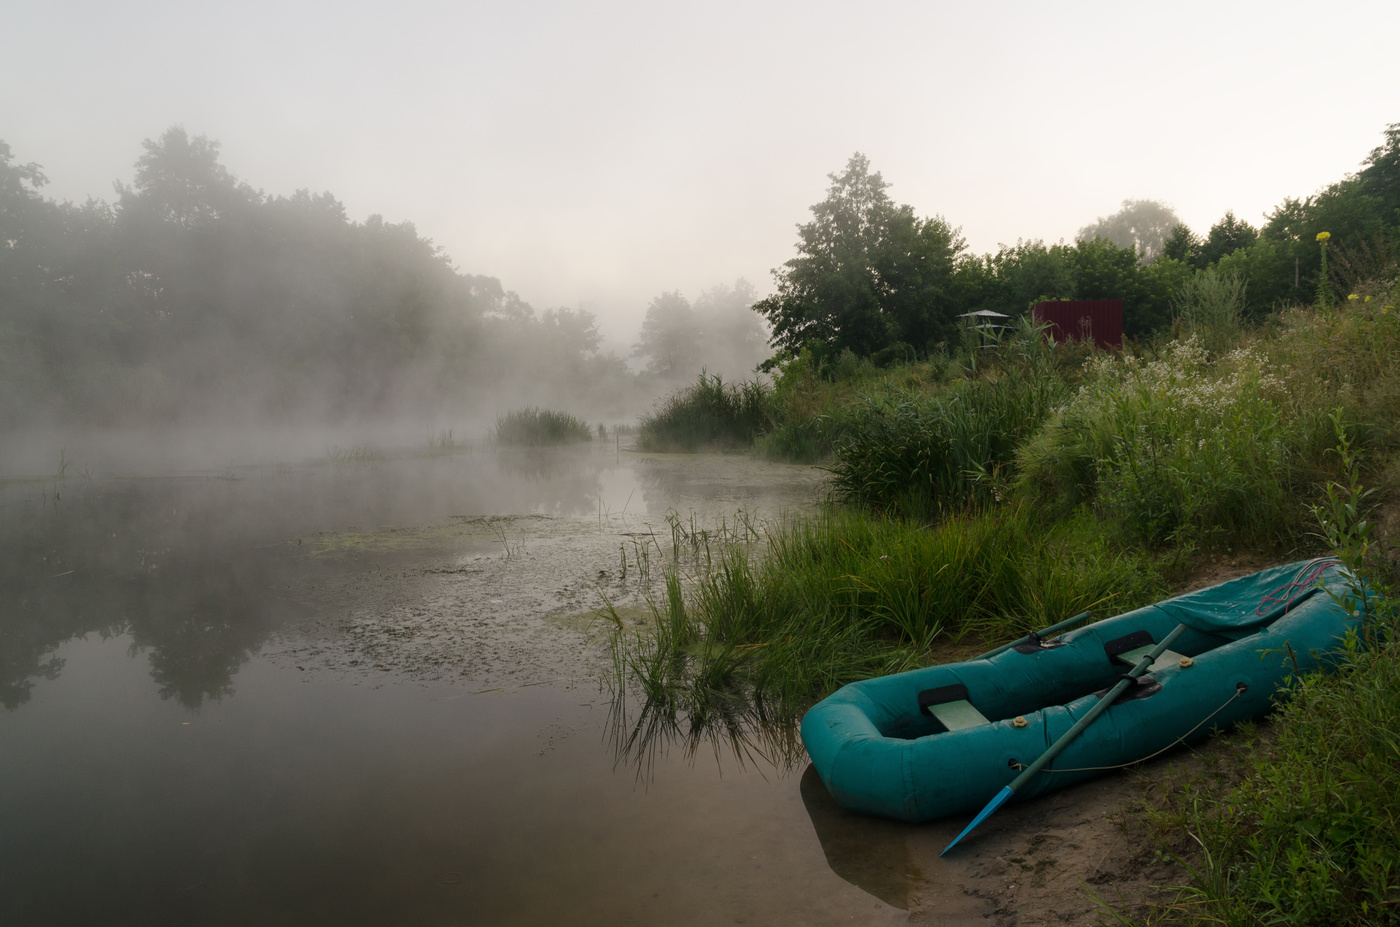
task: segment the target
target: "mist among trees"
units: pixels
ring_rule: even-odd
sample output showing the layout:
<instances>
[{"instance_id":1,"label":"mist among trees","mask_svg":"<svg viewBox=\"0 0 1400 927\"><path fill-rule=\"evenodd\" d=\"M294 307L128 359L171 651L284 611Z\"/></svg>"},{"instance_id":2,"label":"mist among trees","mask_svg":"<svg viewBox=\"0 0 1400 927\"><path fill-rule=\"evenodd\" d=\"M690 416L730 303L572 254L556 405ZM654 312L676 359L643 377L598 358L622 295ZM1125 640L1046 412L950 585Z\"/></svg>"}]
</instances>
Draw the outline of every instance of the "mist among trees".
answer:
<instances>
[{"instance_id":1,"label":"mist among trees","mask_svg":"<svg viewBox=\"0 0 1400 927\"><path fill-rule=\"evenodd\" d=\"M623 358L603 350L594 314L566 307L537 311L492 277L462 272L409 222L352 221L334 195L300 190L288 196L266 194L239 180L220 160L218 143L177 126L145 144L130 184L117 184L115 202L57 203L42 195L47 179L39 165L19 162L8 145L0 141L0 425L63 423L74 425L263 421L487 420L507 404L557 404L593 420L627 419L655 397L653 378L637 375ZM736 375L753 371L766 337L749 308L753 290L742 282L702 293L692 311L703 324L703 338L687 337L687 355L670 360L666 375L690 379L706 364ZM641 344L655 346L655 330Z\"/></svg>"}]
</instances>

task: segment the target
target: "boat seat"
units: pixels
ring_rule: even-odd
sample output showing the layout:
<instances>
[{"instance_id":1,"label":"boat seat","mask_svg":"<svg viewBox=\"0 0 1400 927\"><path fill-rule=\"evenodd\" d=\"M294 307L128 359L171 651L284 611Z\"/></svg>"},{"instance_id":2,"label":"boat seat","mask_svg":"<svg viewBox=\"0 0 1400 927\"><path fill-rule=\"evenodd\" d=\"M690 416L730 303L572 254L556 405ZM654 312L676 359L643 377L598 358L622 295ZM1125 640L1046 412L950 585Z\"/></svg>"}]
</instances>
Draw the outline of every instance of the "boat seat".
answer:
<instances>
[{"instance_id":1,"label":"boat seat","mask_svg":"<svg viewBox=\"0 0 1400 927\"><path fill-rule=\"evenodd\" d=\"M936 719L946 731L952 731L989 724L989 720L968 701L968 693L966 687L958 684L927 690L919 693L920 708Z\"/></svg>"},{"instance_id":2,"label":"boat seat","mask_svg":"<svg viewBox=\"0 0 1400 927\"><path fill-rule=\"evenodd\" d=\"M1155 645L1149 644L1114 655L1116 659L1130 667L1135 667L1139 661L1151 653ZM1161 653L1156 661L1148 668L1147 672L1158 672L1173 666L1177 666L1186 656L1167 649Z\"/></svg>"},{"instance_id":3,"label":"boat seat","mask_svg":"<svg viewBox=\"0 0 1400 927\"><path fill-rule=\"evenodd\" d=\"M928 711L949 731L989 724L988 719L965 699L931 706Z\"/></svg>"}]
</instances>

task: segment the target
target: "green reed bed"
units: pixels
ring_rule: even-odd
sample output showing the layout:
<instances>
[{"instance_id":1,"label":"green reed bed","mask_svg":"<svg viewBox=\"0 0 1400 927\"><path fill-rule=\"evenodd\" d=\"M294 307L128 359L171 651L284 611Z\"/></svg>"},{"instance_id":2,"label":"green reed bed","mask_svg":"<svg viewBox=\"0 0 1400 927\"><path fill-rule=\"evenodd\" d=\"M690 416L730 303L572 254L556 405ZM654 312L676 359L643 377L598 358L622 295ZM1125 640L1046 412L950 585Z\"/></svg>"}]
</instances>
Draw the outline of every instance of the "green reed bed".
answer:
<instances>
[{"instance_id":1,"label":"green reed bed","mask_svg":"<svg viewBox=\"0 0 1400 927\"><path fill-rule=\"evenodd\" d=\"M633 634L618 626L613 635L616 689L638 686L646 701L700 714L734 696L761 701L771 713L790 716L846 682L923 665L936 641L966 638L994 642L1090 608L1124 610L1161 596L1165 583L1150 559L1120 552L1088 516L1055 526L1039 523L1027 510L1007 509L950 520L931 528L858 511L835 510L770 528L761 549L731 544L686 583L672 573L664 600L654 605L654 627Z\"/></svg>"},{"instance_id":2,"label":"green reed bed","mask_svg":"<svg viewBox=\"0 0 1400 927\"><path fill-rule=\"evenodd\" d=\"M491 437L497 444L516 446L541 446L567 444L591 440L592 431L588 423L566 412L531 407L527 407L497 416Z\"/></svg>"},{"instance_id":3,"label":"green reed bed","mask_svg":"<svg viewBox=\"0 0 1400 927\"><path fill-rule=\"evenodd\" d=\"M669 397L641 420L637 445L642 450L692 452L701 448L715 446L735 447L751 445L756 437L771 422L773 409L771 388L759 380L725 384L721 377L701 372L695 384Z\"/></svg>"},{"instance_id":4,"label":"green reed bed","mask_svg":"<svg viewBox=\"0 0 1400 927\"><path fill-rule=\"evenodd\" d=\"M1067 393L1062 380L1015 374L994 380L963 381L944 394L929 398L906 393L868 400L854 435L837 449L832 488L845 500L914 517L932 517L941 511L1000 499L1015 462L1016 450Z\"/></svg>"}]
</instances>

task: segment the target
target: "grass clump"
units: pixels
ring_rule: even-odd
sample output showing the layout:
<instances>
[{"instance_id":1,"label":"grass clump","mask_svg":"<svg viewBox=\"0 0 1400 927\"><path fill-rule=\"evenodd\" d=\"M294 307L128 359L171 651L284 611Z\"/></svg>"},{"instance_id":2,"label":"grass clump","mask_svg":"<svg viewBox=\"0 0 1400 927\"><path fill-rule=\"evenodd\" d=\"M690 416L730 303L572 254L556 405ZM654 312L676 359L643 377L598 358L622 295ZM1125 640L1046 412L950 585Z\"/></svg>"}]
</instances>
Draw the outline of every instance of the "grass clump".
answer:
<instances>
[{"instance_id":1,"label":"grass clump","mask_svg":"<svg viewBox=\"0 0 1400 927\"><path fill-rule=\"evenodd\" d=\"M1160 596L1165 586L1155 564L1145 556L1122 553L1089 515L1057 525L1044 525L1025 509L1011 509L949 520L932 529L858 510L835 509L769 529L763 550L728 545L710 568L687 584L673 571L649 632L630 636L619 627L613 636L617 679L635 678L649 703L693 710L738 697L765 704L771 716L791 717L820 696L850 681L923 665L935 640L997 640L1049 624L1089 608L1129 609Z\"/></svg>"},{"instance_id":2,"label":"grass clump","mask_svg":"<svg viewBox=\"0 0 1400 927\"><path fill-rule=\"evenodd\" d=\"M1007 376L994 380L963 381L942 395L926 398L906 393L867 400L850 437L837 449L833 485L838 495L846 500L914 517L931 517L948 508L1001 500L1015 461L1016 450L1065 395L1065 384L1057 378Z\"/></svg>"},{"instance_id":3,"label":"grass clump","mask_svg":"<svg viewBox=\"0 0 1400 927\"><path fill-rule=\"evenodd\" d=\"M1017 488L1030 498L1064 512L1089 501L1103 516L1119 520L1132 535L1146 544L1201 543L1271 547L1299 536L1303 510L1290 491L1298 442L1284 405L1281 382L1262 352L1241 347L1213 364L1201 341L1194 336L1169 343L1152 358L1103 355L1090 363L1085 381L1073 397L1017 455L1021 468Z\"/></svg>"},{"instance_id":4,"label":"grass clump","mask_svg":"<svg viewBox=\"0 0 1400 927\"><path fill-rule=\"evenodd\" d=\"M588 423L568 413L534 407L527 407L497 416L491 437L497 444L516 446L537 446L558 445L591 440L592 431Z\"/></svg>"},{"instance_id":5,"label":"grass clump","mask_svg":"<svg viewBox=\"0 0 1400 927\"><path fill-rule=\"evenodd\" d=\"M773 408L771 388L758 379L735 384L724 382L720 376L702 372L695 384L669 397L641 421L637 444L639 449L651 451L679 451L692 452L703 447L732 447L749 446L771 420Z\"/></svg>"}]
</instances>

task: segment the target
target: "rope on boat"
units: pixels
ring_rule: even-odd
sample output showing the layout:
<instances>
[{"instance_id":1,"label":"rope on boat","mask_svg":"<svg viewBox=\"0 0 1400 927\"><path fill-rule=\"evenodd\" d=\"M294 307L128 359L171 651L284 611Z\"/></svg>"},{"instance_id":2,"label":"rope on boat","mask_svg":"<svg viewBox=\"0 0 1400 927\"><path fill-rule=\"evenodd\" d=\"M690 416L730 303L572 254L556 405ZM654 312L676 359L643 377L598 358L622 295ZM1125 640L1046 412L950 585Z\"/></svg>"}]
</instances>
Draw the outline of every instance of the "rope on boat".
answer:
<instances>
[{"instance_id":1,"label":"rope on boat","mask_svg":"<svg viewBox=\"0 0 1400 927\"><path fill-rule=\"evenodd\" d=\"M1246 688L1237 688L1232 696L1188 732L1166 746L1147 756L1120 764L1108 766L1057 769L1049 768L1041 770L1046 773L1065 773L1087 771L1105 771L1123 768L1146 762L1184 742L1193 734L1223 710L1236 699L1245 694ZM1014 767L1018 769L1025 769L1025 764L1015 763Z\"/></svg>"},{"instance_id":2,"label":"rope on boat","mask_svg":"<svg viewBox=\"0 0 1400 927\"><path fill-rule=\"evenodd\" d=\"M1292 581L1276 588L1263 597L1256 609L1256 615L1265 615L1278 601L1283 601L1283 612L1287 613L1294 601L1301 593L1317 584L1323 572L1333 565L1338 565L1342 562L1334 557L1325 557L1309 561L1299 572Z\"/></svg>"}]
</instances>

